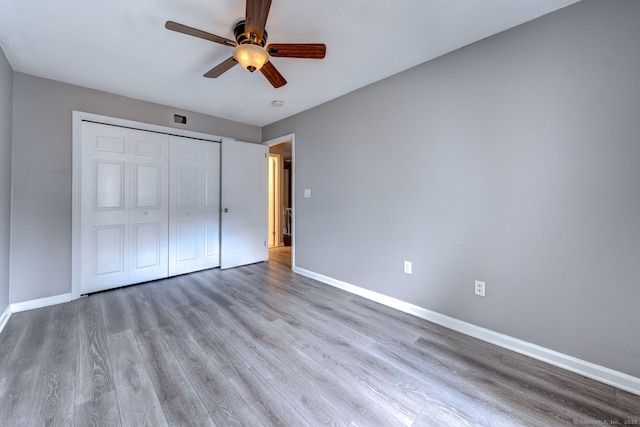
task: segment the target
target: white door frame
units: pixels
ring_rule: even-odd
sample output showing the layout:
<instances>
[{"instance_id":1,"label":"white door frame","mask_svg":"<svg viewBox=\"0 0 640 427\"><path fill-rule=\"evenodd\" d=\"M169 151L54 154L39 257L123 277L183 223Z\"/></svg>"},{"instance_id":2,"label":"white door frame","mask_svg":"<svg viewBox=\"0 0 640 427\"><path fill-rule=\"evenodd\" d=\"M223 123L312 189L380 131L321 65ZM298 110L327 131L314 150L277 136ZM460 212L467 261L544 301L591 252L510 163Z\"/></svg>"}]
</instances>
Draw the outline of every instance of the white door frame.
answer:
<instances>
[{"instance_id":1,"label":"white door frame","mask_svg":"<svg viewBox=\"0 0 640 427\"><path fill-rule=\"evenodd\" d=\"M295 247L296 231L295 223L296 225L295 200L295 186L297 175L295 171L296 167L295 152L295 133L292 133L262 142L268 147L284 143L291 142L292 146L292 167L290 172L291 176L291 194L290 194L292 210L292 238L291 240L292 256L291 264L292 270L296 267ZM266 216L269 212L264 212Z\"/></svg>"},{"instance_id":2,"label":"white door frame","mask_svg":"<svg viewBox=\"0 0 640 427\"><path fill-rule=\"evenodd\" d=\"M129 128L206 140L220 143L224 137L187 130L152 124L78 111L73 110L72 115L72 225L71 300L78 299L81 295L80 263L81 213L80 199L81 181L80 171L81 159L82 129L82 122L87 121ZM226 137L223 139L235 139Z\"/></svg>"}]
</instances>

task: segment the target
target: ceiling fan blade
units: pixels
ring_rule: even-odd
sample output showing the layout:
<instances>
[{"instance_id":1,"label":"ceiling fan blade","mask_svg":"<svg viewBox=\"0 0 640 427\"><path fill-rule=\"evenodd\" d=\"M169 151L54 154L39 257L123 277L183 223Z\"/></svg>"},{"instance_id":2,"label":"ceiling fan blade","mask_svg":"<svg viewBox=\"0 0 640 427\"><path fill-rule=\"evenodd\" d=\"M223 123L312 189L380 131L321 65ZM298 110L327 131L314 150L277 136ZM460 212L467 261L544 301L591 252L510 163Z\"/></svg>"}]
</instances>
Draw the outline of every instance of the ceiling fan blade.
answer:
<instances>
[{"instance_id":1,"label":"ceiling fan blade","mask_svg":"<svg viewBox=\"0 0 640 427\"><path fill-rule=\"evenodd\" d=\"M287 84L287 82L285 79L275 67L272 63L268 61L264 64L260 70L262 73L272 85L275 89L283 86Z\"/></svg>"},{"instance_id":2,"label":"ceiling fan blade","mask_svg":"<svg viewBox=\"0 0 640 427\"><path fill-rule=\"evenodd\" d=\"M226 60L210 70L204 74L204 77L211 78L216 78L218 77L230 69L238 63L233 56Z\"/></svg>"},{"instance_id":3,"label":"ceiling fan blade","mask_svg":"<svg viewBox=\"0 0 640 427\"><path fill-rule=\"evenodd\" d=\"M167 21L164 28L174 31L188 35L200 38L222 44L228 46L235 47L237 43L235 41L200 30L181 24L171 21Z\"/></svg>"},{"instance_id":4,"label":"ceiling fan blade","mask_svg":"<svg viewBox=\"0 0 640 427\"><path fill-rule=\"evenodd\" d=\"M261 42L262 41L267 19L271 4L271 0L247 0L246 5L246 13L245 32L251 34L255 34L257 38L256 42Z\"/></svg>"},{"instance_id":5,"label":"ceiling fan blade","mask_svg":"<svg viewBox=\"0 0 640 427\"><path fill-rule=\"evenodd\" d=\"M268 44L267 50L270 56L277 57L299 58L322 59L325 57L326 51L326 44Z\"/></svg>"}]
</instances>

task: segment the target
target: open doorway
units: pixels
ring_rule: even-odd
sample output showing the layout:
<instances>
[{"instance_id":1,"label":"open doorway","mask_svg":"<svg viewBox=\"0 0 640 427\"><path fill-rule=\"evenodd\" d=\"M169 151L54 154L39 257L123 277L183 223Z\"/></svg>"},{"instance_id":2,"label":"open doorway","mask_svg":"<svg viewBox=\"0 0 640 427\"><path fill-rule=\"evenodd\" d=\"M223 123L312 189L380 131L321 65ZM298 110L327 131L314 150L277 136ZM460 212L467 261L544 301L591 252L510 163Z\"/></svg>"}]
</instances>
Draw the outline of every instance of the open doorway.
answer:
<instances>
[{"instance_id":1,"label":"open doorway","mask_svg":"<svg viewBox=\"0 0 640 427\"><path fill-rule=\"evenodd\" d=\"M269 259L278 263L285 263L291 268L294 264L294 185L294 138L292 134L288 136L265 142L269 149L269 206L268 210L269 234Z\"/></svg>"},{"instance_id":2,"label":"open doorway","mask_svg":"<svg viewBox=\"0 0 640 427\"><path fill-rule=\"evenodd\" d=\"M282 178L284 169L283 166L284 162L280 153L275 153L269 152L268 203L268 245L269 249L280 246L284 246L284 237L285 231L282 226L284 218L282 212L284 207L283 198L286 194L286 190L283 186ZM275 145L274 149L280 147Z\"/></svg>"}]
</instances>

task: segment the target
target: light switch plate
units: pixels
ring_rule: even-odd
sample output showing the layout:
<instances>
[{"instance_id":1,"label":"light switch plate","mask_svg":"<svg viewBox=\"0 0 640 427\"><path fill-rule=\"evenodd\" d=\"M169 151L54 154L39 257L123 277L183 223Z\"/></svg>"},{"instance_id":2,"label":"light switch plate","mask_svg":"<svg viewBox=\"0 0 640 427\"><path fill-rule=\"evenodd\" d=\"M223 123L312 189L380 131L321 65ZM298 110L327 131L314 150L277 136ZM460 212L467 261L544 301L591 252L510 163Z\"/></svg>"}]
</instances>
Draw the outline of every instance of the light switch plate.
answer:
<instances>
[{"instance_id":1,"label":"light switch plate","mask_svg":"<svg viewBox=\"0 0 640 427\"><path fill-rule=\"evenodd\" d=\"M309 188L305 188L304 191L304 197L306 198L310 198L311 196L311 189Z\"/></svg>"},{"instance_id":2,"label":"light switch plate","mask_svg":"<svg viewBox=\"0 0 640 427\"><path fill-rule=\"evenodd\" d=\"M408 261L404 261L404 265L403 269L404 273L408 274L412 274L412 262Z\"/></svg>"}]
</instances>

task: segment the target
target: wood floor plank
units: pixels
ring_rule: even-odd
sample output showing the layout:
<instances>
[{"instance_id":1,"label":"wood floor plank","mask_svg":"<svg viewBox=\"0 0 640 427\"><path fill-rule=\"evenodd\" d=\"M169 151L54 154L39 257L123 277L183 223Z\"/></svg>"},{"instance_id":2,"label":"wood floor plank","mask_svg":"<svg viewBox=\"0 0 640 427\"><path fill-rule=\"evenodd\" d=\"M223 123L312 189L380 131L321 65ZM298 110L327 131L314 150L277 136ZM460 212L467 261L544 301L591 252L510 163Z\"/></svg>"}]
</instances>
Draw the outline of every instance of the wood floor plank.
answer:
<instances>
[{"instance_id":1,"label":"wood floor plank","mask_svg":"<svg viewBox=\"0 0 640 427\"><path fill-rule=\"evenodd\" d=\"M250 366L218 333L217 321L219 320L213 311L194 305L192 310L182 312L181 321L188 326L192 334L208 356L225 376L236 392L240 394L241 400L233 403L237 406L248 405L243 409L247 411L237 410L236 415L242 413L242 417L248 421L243 425L286 425L286 419L300 421L300 425L306 425L305 421L286 403L281 402L276 406L279 410L271 410L269 403L256 403L254 393L252 388L247 389L247 384L251 385L256 378L253 374ZM260 382L253 387L269 390L274 395L267 385Z\"/></svg>"},{"instance_id":2,"label":"wood floor plank","mask_svg":"<svg viewBox=\"0 0 640 427\"><path fill-rule=\"evenodd\" d=\"M91 399L76 406L74 416L74 425L78 427L95 426L100 426L119 427L121 424L116 396L114 391L97 394Z\"/></svg>"},{"instance_id":3,"label":"wood floor plank","mask_svg":"<svg viewBox=\"0 0 640 427\"><path fill-rule=\"evenodd\" d=\"M352 298L345 298L339 295L329 297L323 296L324 303L321 307L317 302L324 294L313 290L302 295L301 298L306 299L311 306L315 308L322 309L329 312L330 317L341 323L359 331L364 331L365 334L377 340L382 339L391 339L398 340L409 343L413 342L420 337L421 333L389 316L381 316L369 310L364 309L359 305L352 303Z\"/></svg>"},{"instance_id":4,"label":"wood floor plank","mask_svg":"<svg viewBox=\"0 0 640 427\"><path fill-rule=\"evenodd\" d=\"M91 296L98 299L103 316L104 331L106 335L114 334L125 331L131 328L125 311L120 298L120 293L116 291L107 291Z\"/></svg>"},{"instance_id":5,"label":"wood floor plank","mask_svg":"<svg viewBox=\"0 0 640 427\"><path fill-rule=\"evenodd\" d=\"M423 408L424 396L411 393L417 388L408 386L406 376L401 371L385 366L382 361L369 356L366 350L356 347L345 347L339 348L331 347L331 351L326 350L326 346L314 336L279 319L272 323L278 337L328 371L349 381L359 394L365 395L378 406L385 409L406 425L411 425Z\"/></svg>"},{"instance_id":6,"label":"wood floor plank","mask_svg":"<svg viewBox=\"0 0 640 427\"><path fill-rule=\"evenodd\" d=\"M13 353L17 346L17 343L21 335L23 328L26 323L26 318L30 317L31 313L16 313L11 316L5 326L0 335L0 378L3 378L7 374L11 374L10 363Z\"/></svg>"},{"instance_id":7,"label":"wood floor plank","mask_svg":"<svg viewBox=\"0 0 640 427\"><path fill-rule=\"evenodd\" d=\"M110 414L111 410L104 410L91 406L101 403L110 403L112 399L98 399L103 395L110 393L114 390L113 381L103 323L103 319L98 299L87 297L78 300L78 327L77 368L75 392L75 401L76 407L92 400L93 404L87 405L84 409L92 409L85 414Z\"/></svg>"},{"instance_id":8,"label":"wood floor plank","mask_svg":"<svg viewBox=\"0 0 640 427\"><path fill-rule=\"evenodd\" d=\"M49 307L34 310L27 316L22 316L24 324L15 342L15 346L8 361L4 367L4 377L0 383L0 425L4 426L21 425L28 425L34 405L33 399L38 382L39 375L43 361L44 353L48 340L48 332L53 313L53 308Z\"/></svg>"},{"instance_id":9,"label":"wood floor plank","mask_svg":"<svg viewBox=\"0 0 640 427\"><path fill-rule=\"evenodd\" d=\"M457 374L467 381L478 385L520 408L519 412L526 412L535 407L535 412L546 413L550 422L560 423L568 425L572 424L578 419L622 420L620 416L629 418L632 414L624 412L625 406L618 404L618 415L610 411L608 405L616 399L611 395L604 394L607 403L597 398L588 390L584 390L582 383L587 379L582 378L578 381L570 379L569 373L559 374L549 367L523 356L515 357L511 355L504 356L499 364L491 363L480 350L491 346L476 340L472 340L477 351L470 347L450 346L442 342L438 344L428 340L420 339L414 345L416 350L427 352L442 363L449 361ZM595 395L603 396L603 388L598 385L599 392ZM540 397L532 399L532 395ZM491 377L491 382L485 379Z\"/></svg>"},{"instance_id":10,"label":"wood floor plank","mask_svg":"<svg viewBox=\"0 0 640 427\"><path fill-rule=\"evenodd\" d=\"M380 359L371 353L369 348L349 348L328 346L321 343L315 347L312 342L305 339L302 344L298 342L294 345L302 345L307 354L313 357L321 358L323 362L329 364L330 368L348 378L352 377L354 382L361 382L381 393L386 393L391 401L400 399L401 404L410 408L415 412L424 407L423 412L434 415L431 420L439 420L437 425L467 425L466 421L472 422L472 418L466 418L461 411L456 410L456 407L449 404L446 398L441 397L439 392L431 386L425 386L422 379L417 379L412 375L402 370L396 365ZM273 322L277 323L295 337L305 333L304 331L284 322ZM429 366L425 364L424 369L428 370ZM417 418L426 418L424 414Z\"/></svg>"},{"instance_id":11,"label":"wood floor plank","mask_svg":"<svg viewBox=\"0 0 640 427\"><path fill-rule=\"evenodd\" d=\"M509 409L507 413L511 416L528 423L534 422L547 424L551 423L560 425L571 421L576 413L565 402L559 403L554 401L552 396L545 395L542 399L531 399L531 389L523 389L515 378L506 374L490 362L486 362L471 353L466 353L454 358L454 362L448 365L452 369L448 372L454 375L454 378L464 379L469 394L473 392L489 396ZM426 346L419 342L415 347L416 352L428 352L435 360L444 365L446 360L451 359L451 353L431 345Z\"/></svg>"},{"instance_id":12,"label":"wood floor plank","mask_svg":"<svg viewBox=\"0 0 640 427\"><path fill-rule=\"evenodd\" d=\"M37 383L39 371L39 367L32 367L31 369L15 372L11 375L7 375L0 380L0 426L14 426L27 425L31 416L33 394Z\"/></svg>"},{"instance_id":13,"label":"wood floor plank","mask_svg":"<svg viewBox=\"0 0 640 427\"><path fill-rule=\"evenodd\" d=\"M48 326L50 325L53 312L53 307L49 307L33 310L30 316L25 318L25 324L22 330L11 357L6 367L6 372L11 375L24 370L25 371L40 367L43 349L47 338Z\"/></svg>"},{"instance_id":14,"label":"wood floor plank","mask_svg":"<svg viewBox=\"0 0 640 427\"><path fill-rule=\"evenodd\" d=\"M238 371L245 371L252 367L240 355L226 351L226 342L219 332L224 326L224 320L218 315L217 311L212 309L203 303L193 304L189 310L180 311L179 316L181 321L190 331L192 335L206 353L213 361L218 368L227 378L238 375Z\"/></svg>"},{"instance_id":15,"label":"wood floor plank","mask_svg":"<svg viewBox=\"0 0 640 427\"><path fill-rule=\"evenodd\" d=\"M509 412L510 407L504 408L499 405L495 405L491 396L483 393L483 389L478 389L461 381L456 381L454 375L449 371L449 367L432 358L427 354L416 355L413 351L381 344L373 347L370 351L382 360L404 371L422 383L421 388L429 395L435 395L446 407L455 408L460 416L473 425L537 425L519 421L517 417L512 417ZM439 415L435 411L442 406L427 407L422 411L431 413L435 417Z\"/></svg>"},{"instance_id":16,"label":"wood floor plank","mask_svg":"<svg viewBox=\"0 0 640 427\"><path fill-rule=\"evenodd\" d=\"M346 425L354 419L354 407L358 406L356 400L338 382L322 369L315 367L310 367L307 360L291 351L286 355L279 352L277 357L272 351L267 350L271 345L260 345L267 340L273 343L268 334L264 334L259 337L252 337L231 328L225 331L224 337L230 344L236 352L242 353L251 366L281 395L283 400L290 402L296 410L312 425Z\"/></svg>"},{"instance_id":17,"label":"wood floor plank","mask_svg":"<svg viewBox=\"0 0 640 427\"><path fill-rule=\"evenodd\" d=\"M439 407L430 404L416 419L411 427L438 427L445 426L468 427L486 427L486 425L479 423L453 411L451 407L447 405ZM501 425L513 427L519 426L526 427L530 427L515 422L507 424L498 424L497 419L493 425Z\"/></svg>"},{"instance_id":18,"label":"wood floor plank","mask_svg":"<svg viewBox=\"0 0 640 427\"><path fill-rule=\"evenodd\" d=\"M545 367L526 357L505 356L500 365L496 370L499 374L508 378L512 383L523 384L528 384L528 390L535 389L543 398L546 405L555 407L557 412L563 412L567 414L565 419L572 422L579 419L587 419L615 420L621 422L624 426L624 420L629 420L640 415L638 404L631 405L614 395L608 395L614 388L598 383L588 388L583 385L583 381L593 381L582 377L578 380L570 378L577 375ZM610 410L612 401L616 403L616 412Z\"/></svg>"},{"instance_id":19,"label":"wood floor plank","mask_svg":"<svg viewBox=\"0 0 640 427\"><path fill-rule=\"evenodd\" d=\"M215 358L211 358L183 324L179 316L171 310L163 310L162 308L171 306L172 301L164 298L162 294L156 293L151 294L145 293L146 300L153 306L153 312L158 315L154 322L161 326L163 331L163 336L177 358L182 361L181 366L214 422L219 425L232 426L260 425L258 419L230 382L216 363Z\"/></svg>"},{"instance_id":20,"label":"wood floor plank","mask_svg":"<svg viewBox=\"0 0 640 427\"><path fill-rule=\"evenodd\" d=\"M454 367L460 364L464 365L471 364L480 364L483 368L485 365L496 367L500 364L505 354L504 350L499 347L445 328L434 328L414 342L415 345L438 349L442 353L447 355L441 360L450 364Z\"/></svg>"},{"instance_id":21,"label":"wood floor plank","mask_svg":"<svg viewBox=\"0 0 640 427\"><path fill-rule=\"evenodd\" d=\"M225 323L217 325L216 330L226 342L224 347L228 354L240 354L245 361L236 366L237 378L236 383L253 390L264 389L264 384L266 380L275 391L282 396L282 400L294 403L295 411L291 408L290 413L295 412L312 424L331 425L340 425L328 414L335 413L342 415L318 392L310 393L308 389L304 374L289 372L292 365L284 354L279 358L274 357L271 352L258 350L260 346L259 339L267 334L260 324L245 316L238 315L231 306L219 305L219 310L225 312ZM248 365L262 377L260 378L244 378L246 370L243 365ZM208 297L213 298L217 301L223 301L220 296L216 297L213 293L208 293ZM250 330L245 329L245 325L252 325ZM273 404L272 399L267 400Z\"/></svg>"},{"instance_id":22,"label":"wood floor plank","mask_svg":"<svg viewBox=\"0 0 640 427\"><path fill-rule=\"evenodd\" d=\"M263 379L261 375L251 369L239 372L237 376L233 376L229 378L230 381L242 396L244 400L251 403L252 409L262 424L266 426L280 426L284 427L293 426L309 427L313 426L293 408L290 402L286 401L271 384ZM329 423L323 425L332 425Z\"/></svg>"},{"instance_id":23,"label":"wood floor plank","mask_svg":"<svg viewBox=\"0 0 640 427\"><path fill-rule=\"evenodd\" d=\"M54 425L72 425L74 420L74 407L77 337L78 326L77 317L77 305L70 303L53 306L52 320L47 329L47 339L43 351L43 359L38 381L33 399L33 405L31 411L30 426Z\"/></svg>"},{"instance_id":24,"label":"wood floor plank","mask_svg":"<svg viewBox=\"0 0 640 427\"><path fill-rule=\"evenodd\" d=\"M304 302L292 297L272 298L267 295L262 294L254 289L223 284L218 288L234 300L243 302L245 306L251 307L267 321L282 319L305 328L311 333L322 335L334 345L342 346L357 342L364 346L372 345L377 341L362 331L355 330L341 324L339 333L324 334L317 328L313 328L312 325L328 325L332 320L327 317L325 310L318 309L319 305L311 307ZM246 295L251 295L251 303L245 303ZM338 332L334 327L332 332ZM199 286L203 283L198 281ZM282 294L276 293L277 297Z\"/></svg>"},{"instance_id":25,"label":"wood floor plank","mask_svg":"<svg viewBox=\"0 0 640 427\"><path fill-rule=\"evenodd\" d=\"M148 375L145 363L141 356L134 336L130 329L122 332L110 334L108 338L108 344L114 378L114 383L122 426L168 426L163 410Z\"/></svg>"},{"instance_id":26,"label":"wood floor plank","mask_svg":"<svg viewBox=\"0 0 640 427\"><path fill-rule=\"evenodd\" d=\"M338 413L350 416L349 422L354 418L366 425L375 422L384 422L389 425L400 425L401 423L389 413L381 411L364 397L353 398L361 395L355 392L339 378L317 366L311 369L300 363L306 356L285 350L272 328L260 321L260 311L254 318L249 307L243 303L230 306L225 304L218 307L227 313L226 325L223 329L229 341L237 345L236 350L246 358L250 357L252 366L261 366L260 371L265 378L278 381L283 384L279 389L281 393L287 394L290 390L296 390L296 399L300 398L297 407L299 411L305 411L308 417L321 416L316 422L326 422L328 410L321 410L323 405L338 405ZM224 301L220 295L215 296L216 290L205 286L199 281L198 286L202 294L212 298L212 301ZM280 357L274 357L270 351L256 352L255 348L265 348L274 349ZM306 385L310 383L316 384L312 390ZM316 365L313 361L306 359L306 363ZM331 402L325 400L327 395L331 397ZM315 395L322 397L319 401ZM244 334L240 331L250 331Z\"/></svg>"},{"instance_id":27,"label":"wood floor plank","mask_svg":"<svg viewBox=\"0 0 640 427\"><path fill-rule=\"evenodd\" d=\"M417 414L404 407L388 403L389 399L379 399L368 387L362 388L358 382L348 381L335 373L293 346L287 337L269 325L264 325L243 307L234 306L229 309L237 316L245 318L247 322L253 322L262 326L259 338L252 340L230 328L230 334L235 334L235 338L246 347L245 354L251 354L254 347L269 349L256 355L260 359L251 365L256 367L258 363L267 368L266 378L283 384L278 388L285 397L289 390L294 390L297 396L302 398L301 404L296 405L299 411L304 407L302 404L314 403L310 409L313 414L322 416L321 420L331 419L331 413L342 415L341 419L335 418L339 425L345 425L354 422L359 425L374 425L378 423L391 426L410 425ZM288 377L288 382L282 380ZM311 421L318 421L307 417Z\"/></svg>"},{"instance_id":28,"label":"wood floor plank","mask_svg":"<svg viewBox=\"0 0 640 427\"><path fill-rule=\"evenodd\" d=\"M165 341L160 330L153 322L152 308L141 297L137 289L132 288L123 302L128 309L129 320L139 328L136 334L139 349L142 357L146 362L146 366L149 376L168 422L171 426L188 425L215 425L182 369L180 361L175 356Z\"/></svg>"}]
</instances>

